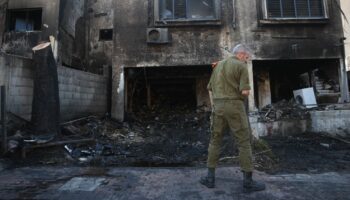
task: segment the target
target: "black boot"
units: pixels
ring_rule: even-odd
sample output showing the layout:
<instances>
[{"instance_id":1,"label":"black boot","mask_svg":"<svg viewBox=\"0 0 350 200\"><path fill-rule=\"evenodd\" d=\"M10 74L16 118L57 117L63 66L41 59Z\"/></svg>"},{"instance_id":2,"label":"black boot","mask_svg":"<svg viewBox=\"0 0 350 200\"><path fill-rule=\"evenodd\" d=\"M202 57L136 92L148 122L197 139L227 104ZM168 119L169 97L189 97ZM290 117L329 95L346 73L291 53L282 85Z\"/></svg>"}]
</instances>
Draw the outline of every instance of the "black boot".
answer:
<instances>
[{"instance_id":1,"label":"black boot","mask_svg":"<svg viewBox=\"0 0 350 200\"><path fill-rule=\"evenodd\" d=\"M208 172L207 176L201 178L200 181L201 184L209 188L214 188L215 186L215 168L208 168Z\"/></svg>"},{"instance_id":2,"label":"black boot","mask_svg":"<svg viewBox=\"0 0 350 200\"><path fill-rule=\"evenodd\" d=\"M252 172L243 172L244 179L243 182L243 192L247 193L252 192L261 191L266 189L265 184L260 182L254 181L252 178Z\"/></svg>"}]
</instances>

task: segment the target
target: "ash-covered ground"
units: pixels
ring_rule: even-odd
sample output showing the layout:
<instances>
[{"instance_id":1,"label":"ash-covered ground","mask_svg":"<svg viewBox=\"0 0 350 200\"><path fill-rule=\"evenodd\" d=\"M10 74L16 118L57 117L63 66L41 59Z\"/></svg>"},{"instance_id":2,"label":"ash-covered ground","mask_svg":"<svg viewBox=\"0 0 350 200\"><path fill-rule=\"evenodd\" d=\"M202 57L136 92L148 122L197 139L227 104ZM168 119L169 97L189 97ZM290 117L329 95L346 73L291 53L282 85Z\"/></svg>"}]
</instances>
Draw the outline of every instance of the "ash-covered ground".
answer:
<instances>
[{"instance_id":1,"label":"ash-covered ground","mask_svg":"<svg viewBox=\"0 0 350 200\"><path fill-rule=\"evenodd\" d=\"M25 159L21 158L19 150L7 154L7 158L13 166L42 165L84 166L119 167L175 167L194 166L202 167L206 165L207 149L210 137L210 113L184 107L175 107L171 109L159 109L153 110L145 109L128 116L128 122L120 123L106 118L90 117L63 125L61 138L94 138L95 142L91 143L42 148L29 151ZM286 137L268 137L253 141L255 164L256 169L270 173L286 173L303 172L318 173L332 171L350 171L350 145L340 140L321 135L311 134L312 133ZM220 162L221 166L238 166L238 152L229 131L226 132L222 145L222 152Z\"/></svg>"}]
</instances>

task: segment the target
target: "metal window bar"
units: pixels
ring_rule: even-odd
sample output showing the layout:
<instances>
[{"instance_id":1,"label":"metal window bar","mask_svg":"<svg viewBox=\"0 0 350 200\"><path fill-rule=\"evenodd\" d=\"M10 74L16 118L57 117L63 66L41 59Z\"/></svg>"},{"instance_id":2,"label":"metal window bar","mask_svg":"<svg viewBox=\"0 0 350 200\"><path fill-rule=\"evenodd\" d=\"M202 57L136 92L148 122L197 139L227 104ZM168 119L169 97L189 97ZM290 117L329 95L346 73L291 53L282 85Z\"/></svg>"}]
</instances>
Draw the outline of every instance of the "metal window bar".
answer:
<instances>
[{"instance_id":1,"label":"metal window bar","mask_svg":"<svg viewBox=\"0 0 350 200\"><path fill-rule=\"evenodd\" d=\"M175 1L177 0L172 0L172 19L175 19Z\"/></svg>"},{"instance_id":2,"label":"metal window bar","mask_svg":"<svg viewBox=\"0 0 350 200\"><path fill-rule=\"evenodd\" d=\"M323 2L320 2L321 4L322 13L325 17L326 15L326 9L325 11L326 7L325 9L325 2L326 4L325 0L320 0ZM311 0L309 0L309 1L310 1ZM310 7L310 9L311 9L311 8ZM310 11L310 13L311 13L311 12Z\"/></svg>"},{"instance_id":3,"label":"metal window bar","mask_svg":"<svg viewBox=\"0 0 350 200\"><path fill-rule=\"evenodd\" d=\"M279 8L280 13L279 17L284 18L285 16L285 12L284 7L285 1L283 0L279 0ZM312 18L317 17L321 17L319 16L313 16L312 14L311 5L311 1L309 0L307 0L307 17ZM298 0L293 0L294 6L294 16L295 18L299 18L299 10L297 4L298 6ZM319 0L319 3L322 3L320 9L322 9L321 12L324 16L325 14L325 9L324 0ZM267 9L269 9L268 7Z\"/></svg>"},{"instance_id":4,"label":"metal window bar","mask_svg":"<svg viewBox=\"0 0 350 200\"><path fill-rule=\"evenodd\" d=\"M280 0L280 7L281 13L281 17L284 17L283 6L283 0Z\"/></svg>"},{"instance_id":5,"label":"metal window bar","mask_svg":"<svg viewBox=\"0 0 350 200\"><path fill-rule=\"evenodd\" d=\"M1 124L1 130L2 148L2 152L5 153L7 152L7 138L6 121L6 90L5 86L0 86L0 106L1 112L0 110Z\"/></svg>"},{"instance_id":6,"label":"metal window bar","mask_svg":"<svg viewBox=\"0 0 350 200\"><path fill-rule=\"evenodd\" d=\"M185 10L186 15L185 18L188 19L188 13L189 9L188 6L189 8L188 0L186 0L185 7L186 12Z\"/></svg>"},{"instance_id":7,"label":"metal window bar","mask_svg":"<svg viewBox=\"0 0 350 200\"><path fill-rule=\"evenodd\" d=\"M311 16L311 5L310 0L308 0L308 12L310 18Z\"/></svg>"}]
</instances>

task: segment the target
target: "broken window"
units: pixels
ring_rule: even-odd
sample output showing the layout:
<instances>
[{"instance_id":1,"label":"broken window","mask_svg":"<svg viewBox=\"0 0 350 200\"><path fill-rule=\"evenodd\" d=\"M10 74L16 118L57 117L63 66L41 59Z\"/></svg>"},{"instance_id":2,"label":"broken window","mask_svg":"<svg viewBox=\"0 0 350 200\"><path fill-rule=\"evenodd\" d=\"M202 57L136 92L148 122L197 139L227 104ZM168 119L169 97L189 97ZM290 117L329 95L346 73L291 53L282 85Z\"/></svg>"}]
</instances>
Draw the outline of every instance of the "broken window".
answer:
<instances>
[{"instance_id":1,"label":"broken window","mask_svg":"<svg viewBox=\"0 0 350 200\"><path fill-rule=\"evenodd\" d=\"M198 20L207 20L216 19L216 15L215 0L159 0L159 18L162 20L179 20L183 19Z\"/></svg>"},{"instance_id":2,"label":"broken window","mask_svg":"<svg viewBox=\"0 0 350 200\"><path fill-rule=\"evenodd\" d=\"M27 31L40 31L42 26L42 9L38 8L40 9L30 9L12 10L8 10L8 31L24 32Z\"/></svg>"},{"instance_id":3,"label":"broken window","mask_svg":"<svg viewBox=\"0 0 350 200\"><path fill-rule=\"evenodd\" d=\"M108 41L113 40L113 29L101 29L100 31L99 40L102 41Z\"/></svg>"},{"instance_id":4,"label":"broken window","mask_svg":"<svg viewBox=\"0 0 350 200\"><path fill-rule=\"evenodd\" d=\"M321 18L326 18L325 5L325 4L324 0L266 0L267 13L267 17L270 18L281 18L296 19L300 18L304 19Z\"/></svg>"}]
</instances>

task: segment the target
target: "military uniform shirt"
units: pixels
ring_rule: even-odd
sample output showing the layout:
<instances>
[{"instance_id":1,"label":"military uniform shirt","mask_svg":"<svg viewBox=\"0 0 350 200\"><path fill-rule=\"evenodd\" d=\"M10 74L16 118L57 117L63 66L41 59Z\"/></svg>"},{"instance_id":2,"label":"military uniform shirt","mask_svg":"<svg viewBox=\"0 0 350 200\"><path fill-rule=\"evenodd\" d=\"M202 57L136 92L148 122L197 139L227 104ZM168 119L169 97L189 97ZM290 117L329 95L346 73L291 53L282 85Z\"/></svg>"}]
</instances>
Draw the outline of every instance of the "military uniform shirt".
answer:
<instances>
[{"instance_id":1,"label":"military uniform shirt","mask_svg":"<svg viewBox=\"0 0 350 200\"><path fill-rule=\"evenodd\" d=\"M249 83L249 78L247 66L245 63L240 61L234 57L230 57L226 59L221 61L220 61L214 69L209 82L208 86L208 90L212 91L214 101L215 100L244 100L245 97L242 94L242 90L251 90Z\"/></svg>"}]
</instances>

